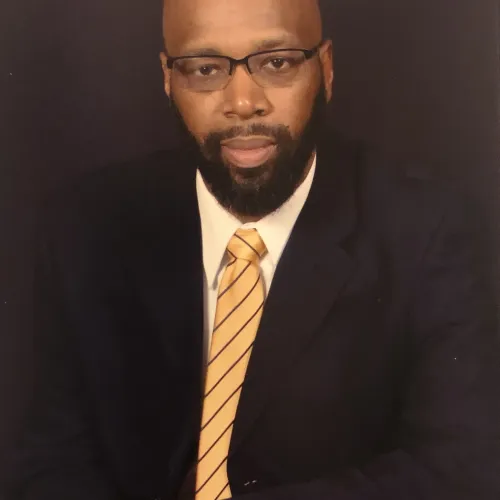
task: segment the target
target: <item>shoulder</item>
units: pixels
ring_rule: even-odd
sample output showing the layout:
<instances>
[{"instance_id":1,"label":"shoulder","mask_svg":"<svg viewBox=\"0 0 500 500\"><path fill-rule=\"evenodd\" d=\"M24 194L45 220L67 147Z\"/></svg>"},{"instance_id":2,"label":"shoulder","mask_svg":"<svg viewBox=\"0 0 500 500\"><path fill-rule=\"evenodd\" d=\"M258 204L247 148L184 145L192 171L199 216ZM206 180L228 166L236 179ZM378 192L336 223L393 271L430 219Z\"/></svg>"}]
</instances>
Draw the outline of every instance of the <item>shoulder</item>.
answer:
<instances>
[{"instance_id":1,"label":"shoulder","mask_svg":"<svg viewBox=\"0 0 500 500\"><path fill-rule=\"evenodd\" d=\"M191 174L189 166L179 150L168 150L155 152L145 156L98 167L81 176L49 196L48 200L67 200L72 199L80 203L96 205L103 208L112 201L113 205L146 199L160 190L166 195L172 196L179 192L179 189L186 188L190 180L194 178L195 167L192 165Z\"/></svg>"},{"instance_id":2,"label":"shoulder","mask_svg":"<svg viewBox=\"0 0 500 500\"><path fill-rule=\"evenodd\" d=\"M475 245L482 255L487 256L492 243L492 230L491 217L479 198L438 175L432 166L392 160L373 151L364 150L358 171L358 222L361 229L389 258L414 262L418 261L440 242L447 242L447 247L452 253L465 244Z\"/></svg>"},{"instance_id":3,"label":"shoulder","mask_svg":"<svg viewBox=\"0 0 500 500\"><path fill-rule=\"evenodd\" d=\"M330 184L340 182L342 188L353 192L357 215L366 224L375 228L397 231L403 227L428 228L435 225L446 213L476 203L473 199L439 174L439 170L435 166L402 159L358 141L351 140L332 132L327 138L328 145L322 149L327 152L326 162L331 171L340 170L339 175L325 178Z\"/></svg>"},{"instance_id":4,"label":"shoulder","mask_svg":"<svg viewBox=\"0 0 500 500\"><path fill-rule=\"evenodd\" d=\"M39 216L39 231L52 233L59 237L68 240L77 236L87 241L114 238L130 238L160 223L164 225L178 218L179 213L188 217L193 213L192 201L195 191L195 165L191 165L181 151L172 150L156 152L146 156L97 168L83 175L45 197L40 207Z\"/></svg>"},{"instance_id":5,"label":"shoulder","mask_svg":"<svg viewBox=\"0 0 500 500\"><path fill-rule=\"evenodd\" d=\"M376 151L365 148L361 154L359 180L358 184L360 197L361 214L372 221L376 221L387 230L407 232L411 230L431 231L452 213L459 217L464 217L472 212L479 212L478 200L438 174L435 168L425 164L391 159Z\"/></svg>"},{"instance_id":6,"label":"shoulder","mask_svg":"<svg viewBox=\"0 0 500 500\"><path fill-rule=\"evenodd\" d=\"M158 198L174 203L186 196L189 189L193 188L196 169L195 165L191 165L179 150L167 150L152 153L146 156L102 166L94 169L82 175L47 195L43 201L44 206L60 209L64 206L85 211L106 214L130 206L153 203Z\"/></svg>"}]
</instances>

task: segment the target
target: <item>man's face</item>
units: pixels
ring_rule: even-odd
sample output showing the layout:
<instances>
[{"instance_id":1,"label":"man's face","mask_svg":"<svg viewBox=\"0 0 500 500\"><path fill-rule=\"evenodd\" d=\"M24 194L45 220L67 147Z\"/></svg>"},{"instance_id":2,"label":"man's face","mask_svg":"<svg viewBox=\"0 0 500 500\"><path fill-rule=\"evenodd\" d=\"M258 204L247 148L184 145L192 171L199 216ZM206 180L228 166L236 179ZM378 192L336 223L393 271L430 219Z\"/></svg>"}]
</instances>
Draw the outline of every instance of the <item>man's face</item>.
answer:
<instances>
[{"instance_id":1,"label":"man's face","mask_svg":"<svg viewBox=\"0 0 500 500\"><path fill-rule=\"evenodd\" d=\"M183 129L197 145L201 153L198 167L208 187L224 207L238 216L259 218L279 208L293 193L302 180L310 165L315 146L314 140L326 103L330 100L333 75L330 42L325 42L316 55L302 63L298 76L288 85L262 85L255 81L244 66L238 66L225 88L207 91L200 91L189 87L175 69L170 70L164 65L166 91L172 102ZM315 0L166 0L165 19L165 40L168 54L173 57L197 54L219 54L239 59L268 48L273 42L273 49L311 49L321 42L320 14L312 8L315 4Z\"/></svg>"}]
</instances>

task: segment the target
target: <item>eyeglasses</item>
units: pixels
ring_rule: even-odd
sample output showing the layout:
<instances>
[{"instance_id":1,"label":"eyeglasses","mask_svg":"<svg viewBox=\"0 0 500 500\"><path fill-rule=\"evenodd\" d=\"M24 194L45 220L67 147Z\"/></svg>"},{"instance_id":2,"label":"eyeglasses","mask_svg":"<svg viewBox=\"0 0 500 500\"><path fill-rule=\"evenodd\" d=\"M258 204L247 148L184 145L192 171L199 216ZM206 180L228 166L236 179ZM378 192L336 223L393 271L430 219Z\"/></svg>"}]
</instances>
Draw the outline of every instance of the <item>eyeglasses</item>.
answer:
<instances>
[{"instance_id":1,"label":"eyeglasses","mask_svg":"<svg viewBox=\"0 0 500 500\"><path fill-rule=\"evenodd\" d=\"M167 68L174 69L183 87L198 92L206 92L222 90L228 85L232 78L235 68L240 65L245 65L249 73L257 84L263 87L286 87L291 85L303 75L304 63L316 55L322 43L309 50L303 49L285 49L271 50L253 53L241 59L236 59L226 56L219 55L209 56L191 56L167 57Z\"/></svg>"}]
</instances>

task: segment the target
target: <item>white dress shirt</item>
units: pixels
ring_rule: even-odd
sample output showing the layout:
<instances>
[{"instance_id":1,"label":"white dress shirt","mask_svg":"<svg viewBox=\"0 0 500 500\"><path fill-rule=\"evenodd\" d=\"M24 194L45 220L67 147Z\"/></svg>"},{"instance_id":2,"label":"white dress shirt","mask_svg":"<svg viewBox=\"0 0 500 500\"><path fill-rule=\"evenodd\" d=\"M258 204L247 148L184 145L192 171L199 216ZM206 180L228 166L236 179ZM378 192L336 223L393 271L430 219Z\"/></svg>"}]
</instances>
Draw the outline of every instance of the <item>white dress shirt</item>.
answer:
<instances>
[{"instance_id":1,"label":"white dress shirt","mask_svg":"<svg viewBox=\"0 0 500 500\"><path fill-rule=\"evenodd\" d=\"M306 178L288 201L283 204L279 209L256 222L243 224L237 218L222 207L208 189L199 171L197 172L196 185L199 209L201 220L203 259L205 282L204 290L205 354L209 352L217 301L219 285L227 263L226 248L231 238L238 229L257 229L267 248L268 252L261 261L261 270L267 296L271 287L274 273L293 228L310 192L316 168L316 156Z\"/></svg>"}]
</instances>

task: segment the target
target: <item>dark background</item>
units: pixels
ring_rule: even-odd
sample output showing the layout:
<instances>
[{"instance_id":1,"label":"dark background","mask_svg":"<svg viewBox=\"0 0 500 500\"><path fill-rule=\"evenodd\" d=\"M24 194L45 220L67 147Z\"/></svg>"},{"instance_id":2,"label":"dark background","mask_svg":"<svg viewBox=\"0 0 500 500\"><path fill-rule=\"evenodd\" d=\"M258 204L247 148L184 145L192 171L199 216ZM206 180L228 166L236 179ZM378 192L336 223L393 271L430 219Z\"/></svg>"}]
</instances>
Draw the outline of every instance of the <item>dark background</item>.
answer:
<instances>
[{"instance_id":1,"label":"dark background","mask_svg":"<svg viewBox=\"0 0 500 500\"><path fill-rule=\"evenodd\" d=\"M26 0L18 2L3 0L0 6L0 473L3 459L14 439L31 389L31 278L33 230L37 199L88 169L116 160L127 159L177 142L164 97L158 54L161 49L161 1L113 0ZM332 118L337 128L347 135L370 142L392 156L430 165L437 172L468 190L494 214L499 190L498 67L498 0L330 0L324 2L327 29L333 36L336 54L336 84Z\"/></svg>"}]
</instances>

